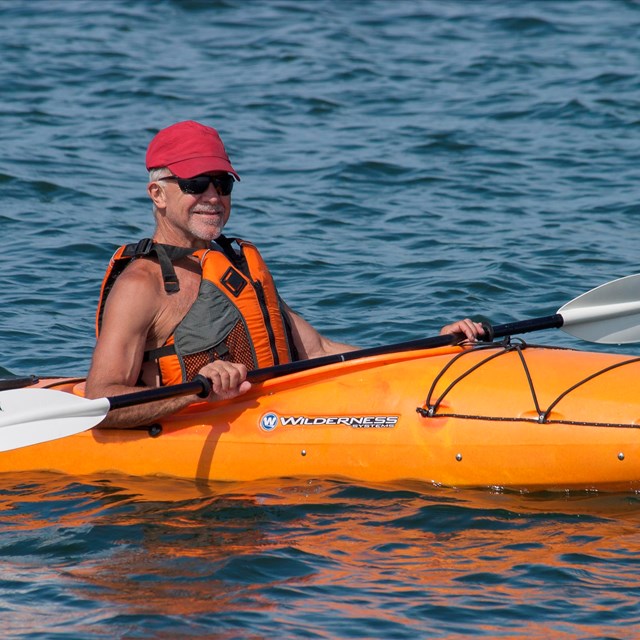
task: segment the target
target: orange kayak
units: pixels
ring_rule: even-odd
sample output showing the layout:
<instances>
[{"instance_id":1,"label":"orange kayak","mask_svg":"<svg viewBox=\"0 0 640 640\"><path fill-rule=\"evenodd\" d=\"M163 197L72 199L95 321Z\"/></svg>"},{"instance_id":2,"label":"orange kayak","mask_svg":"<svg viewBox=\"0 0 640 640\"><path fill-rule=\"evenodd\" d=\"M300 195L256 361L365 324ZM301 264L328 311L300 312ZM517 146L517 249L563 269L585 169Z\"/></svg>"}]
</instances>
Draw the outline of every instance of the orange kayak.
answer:
<instances>
[{"instance_id":1,"label":"orange kayak","mask_svg":"<svg viewBox=\"0 0 640 640\"><path fill-rule=\"evenodd\" d=\"M640 359L622 355L511 344L469 348L447 347L365 357L287 375L255 384L249 393L236 400L212 404L201 401L149 428L92 429L64 438L0 453L0 472L50 470L77 475L115 472L137 476L156 475L220 481L242 481L290 476L340 477L363 481L380 482L412 479L454 487L496 487L531 490L595 489L617 491L640 490ZM82 396L82 379L45 378L33 385Z\"/></svg>"}]
</instances>

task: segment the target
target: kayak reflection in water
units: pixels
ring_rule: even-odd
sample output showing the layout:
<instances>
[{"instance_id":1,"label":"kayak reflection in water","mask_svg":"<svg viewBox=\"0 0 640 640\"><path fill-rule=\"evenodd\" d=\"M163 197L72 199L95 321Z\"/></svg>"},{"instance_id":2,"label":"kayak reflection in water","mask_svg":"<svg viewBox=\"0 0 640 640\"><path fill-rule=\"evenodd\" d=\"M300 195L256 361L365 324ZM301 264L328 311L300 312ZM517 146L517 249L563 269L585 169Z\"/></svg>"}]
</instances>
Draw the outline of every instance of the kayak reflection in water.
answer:
<instances>
[{"instance_id":1,"label":"kayak reflection in water","mask_svg":"<svg viewBox=\"0 0 640 640\"><path fill-rule=\"evenodd\" d=\"M246 392L252 386L246 378L248 370L351 351L357 347L331 340L318 332L280 298L272 278L256 247L245 240L225 237L222 232L231 212L231 193L235 180L239 180L216 130L193 121L183 121L162 130L152 139L145 156L149 175L147 191L152 201L156 227L152 238L119 248L112 258L104 280L97 315L98 336L86 385L87 398L117 395L139 391L141 386L174 385L201 374L211 381L210 401L230 399ZM134 426L146 424L195 402L197 396L182 396L112 411L100 426ZM461 333L472 342L482 333L481 324L466 319L442 327L441 334Z\"/></svg>"}]
</instances>

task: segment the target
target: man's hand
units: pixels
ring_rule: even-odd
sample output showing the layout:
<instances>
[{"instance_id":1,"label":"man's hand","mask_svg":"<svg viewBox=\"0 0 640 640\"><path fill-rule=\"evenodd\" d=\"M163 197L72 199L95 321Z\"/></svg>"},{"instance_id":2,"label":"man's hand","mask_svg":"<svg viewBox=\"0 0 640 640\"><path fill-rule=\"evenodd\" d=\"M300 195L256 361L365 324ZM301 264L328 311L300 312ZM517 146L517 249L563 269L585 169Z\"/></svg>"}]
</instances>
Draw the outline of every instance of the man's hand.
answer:
<instances>
[{"instance_id":1,"label":"man's hand","mask_svg":"<svg viewBox=\"0 0 640 640\"><path fill-rule=\"evenodd\" d=\"M445 326L441 330L439 335L454 334L463 334L469 342L476 342L479 336L484 335L484 330L481 323L477 322L474 322L468 318L462 320Z\"/></svg>"},{"instance_id":2,"label":"man's hand","mask_svg":"<svg viewBox=\"0 0 640 640\"><path fill-rule=\"evenodd\" d=\"M212 402L220 400L226 400L234 398L245 393L251 388L251 384L247 379L247 368L242 364L217 360L214 362L206 365L198 372L210 380L212 389L207 401Z\"/></svg>"}]
</instances>

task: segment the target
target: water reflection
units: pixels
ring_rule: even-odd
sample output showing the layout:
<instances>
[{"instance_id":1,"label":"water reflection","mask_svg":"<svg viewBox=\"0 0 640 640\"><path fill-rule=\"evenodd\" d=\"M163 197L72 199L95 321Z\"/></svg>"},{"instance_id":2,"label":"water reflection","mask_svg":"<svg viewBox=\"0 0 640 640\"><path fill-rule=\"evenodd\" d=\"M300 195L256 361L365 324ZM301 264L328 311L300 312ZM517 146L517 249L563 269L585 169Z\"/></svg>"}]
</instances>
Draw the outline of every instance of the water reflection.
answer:
<instances>
[{"instance_id":1,"label":"water reflection","mask_svg":"<svg viewBox=\"0 0 640 640\"><path fill-rule=\"evenodd\" d=\"M362 629L409 637L427 619L435 629L463 632L482 618L482 632L495 631L510 621L528 620L566 616L565 599L569 596L577 630L584 622L594 634L599 611L624 620L635 605L640 583L638 578L640 509L637 496L589 494L527 494L439 489L421 484L366 486L328 480L295 479L245 484L200 484L164 479L118 477L71 482L64 476L45 474L20 483L16 477L3 478L0 487L3 532L0 571L4 591L16 583L39 596L43 588L70 599L68 617L81 616L87 607L100 615L110 612L109 629L120 620L154 616L168 628L188 620L197 628L213 622L232 630L241 616L245 632L264 633L274 619L282 620L295 610L295 618L348 637L354 620L362 620ZM535 634L539 626L527 621L525 628Z\"/></svg>"}]
</instances>

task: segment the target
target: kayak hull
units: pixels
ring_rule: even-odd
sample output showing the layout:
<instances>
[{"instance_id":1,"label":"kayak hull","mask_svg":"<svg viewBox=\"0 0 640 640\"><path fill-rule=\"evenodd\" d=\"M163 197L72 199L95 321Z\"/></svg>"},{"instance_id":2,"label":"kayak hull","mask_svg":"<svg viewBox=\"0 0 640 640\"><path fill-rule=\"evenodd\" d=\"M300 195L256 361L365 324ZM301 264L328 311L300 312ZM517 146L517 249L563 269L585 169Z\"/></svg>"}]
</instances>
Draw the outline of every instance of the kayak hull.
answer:
<instances>
[{"instance_id":1,"label":"kayak hull","mask_svg":"<svg viewBox=\"0 0 640 640\"><path fill-rule=\"evenodd\" d=\"M640 373L640 364L628 356L539 347L470 349L452 347L363 358L274 379L255 385L249 393L234 401L212 404L200 402L145 429L91 429L72 436L0 453L0 472L49 470L78 475L114 472L137 476L158 475L217 481L248 481L266 478L301 476L339 477L368 482L388 482L408 479L455 487L497 487L526 490L572 490L634 491L640 488L640 399L636 389ZM76 380L46 379L37 385L81 395L84 385Z\"/></svg>"}]
</instances>

